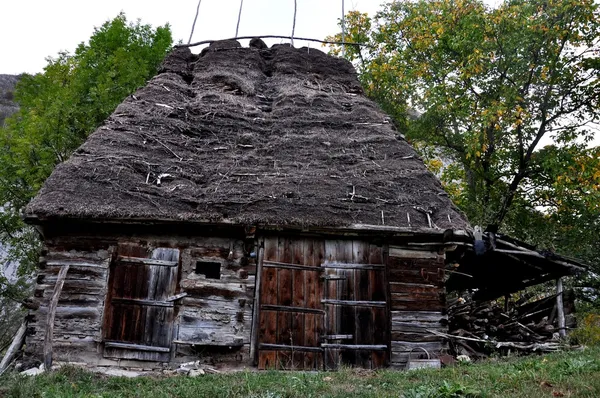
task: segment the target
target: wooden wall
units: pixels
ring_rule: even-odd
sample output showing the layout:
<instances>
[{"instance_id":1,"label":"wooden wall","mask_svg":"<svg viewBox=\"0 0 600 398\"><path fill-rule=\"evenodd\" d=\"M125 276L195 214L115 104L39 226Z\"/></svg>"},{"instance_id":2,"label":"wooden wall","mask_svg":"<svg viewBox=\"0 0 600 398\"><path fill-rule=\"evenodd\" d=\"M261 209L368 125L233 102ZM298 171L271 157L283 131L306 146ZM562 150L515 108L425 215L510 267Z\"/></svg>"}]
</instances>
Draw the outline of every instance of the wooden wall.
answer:
<instances>
[{"instance_id":1,"label":"wooden wall","mask_svg":"<svg viewBox=\"0 0 600 398\"><path fill-rule=\"evenodd\" d=\"M159 301L173 300L171 336L169 340L170 351L151 357L158 361L184 362L200 360L212 363L224 362L243 365L257 364L259 368L332 369L342 364L371 368L388 366L404 367L412 350L421 347L435 355L445 348L444 340L432 334L431 330L446 331L444 284L444 257L435 247L415 249L398 244L389 246L380 238L344 238L274 234L265 236L227 237L161 237L157 236L100 238L56 237L46 241L47 249L42 259L35 295L41 306L31 313L27 341L28 355L41 357L48 307L60 268L69 266L56 311L53 348L55 360L115 365L118 358L152 359L137 355L126 355L121 346L108 350L104 341L128 334L107 333L106 328L119 323L105 318L105 307L111 305L112 292L120 291L118 300L138 299L112 285L120 281L110 281L111 267L119 266L125 245L139 247L141 257L159 248L172 248L177 254L177 272L169 274L176 279L168 297L161 297ZM196 269L206 263L220 264L218 279L211 278ZM255 293L261 309L254 319ZM260 289L254 289L259 272L262 280ZM259 264L258 255L264 260Z\"/></svg>"},{"instance_id":2,"label":"wooden wall","mask_svg":"<svg viewBox=\"0 0 600 398\"><path fill-rule=\"evenodd\" d=\"M243 239L208 237L166 239L161 237L98 239L58 238L46 241L46 252L41 260L34 297L41 306L30 314L27 342L27 355L41 360L48 308L59 271L62 267L69 266L63 288L60 294L54 322L54 360L107 364L122 358L182 362L201 359L210 362L248 363L256 262L249 254L254 248L254 239L250 236L250 243ZM120 325L143 319L142 315L136 317L135 305L129 310L105 311L105 306L111 308L111 296L117 294L118 305L132 306L136 300L152 306L136 278L151 275L147 270L143 272L134 269L123 271L133 262L122 258L151 258L156 248L174 248L178 254L178 272L174 273L176 287L168 292L183 296L174 300L173 327L165 329L173 332L168 340L161 336L160 342L173 341L170 352L153 355L137 353L130 347L123 348L121 343L154 345L154 339L134 338L134 329L148 329L149 325L124 329ZM219 279L210 279L195 270L199 261L221 264ZM108 348L107 340L119 340ZM113 268L113 280L109 279L111 264ZM169 298L160 296L161 304ZM107 328L120 329L109 332ZM118 284L132 285L127 288Z\"/></svg>"},{"instance_id":3,"label":"wooden wall","mask_svg":"<svg viewBox=\"0 0 600 398\"><path fill-rule=\"evenodd\" d=\"M419 250L398 246L389 246L388 273L390 292L391 328L391 365L400 368L405 367L409 357L416 359L426 356L423 349L435 357L447 347L444 339L429 331L447 332L447 318L445 314L444 262L446 257L436 251L426 250Z\"/></svg>"}]
</instances>

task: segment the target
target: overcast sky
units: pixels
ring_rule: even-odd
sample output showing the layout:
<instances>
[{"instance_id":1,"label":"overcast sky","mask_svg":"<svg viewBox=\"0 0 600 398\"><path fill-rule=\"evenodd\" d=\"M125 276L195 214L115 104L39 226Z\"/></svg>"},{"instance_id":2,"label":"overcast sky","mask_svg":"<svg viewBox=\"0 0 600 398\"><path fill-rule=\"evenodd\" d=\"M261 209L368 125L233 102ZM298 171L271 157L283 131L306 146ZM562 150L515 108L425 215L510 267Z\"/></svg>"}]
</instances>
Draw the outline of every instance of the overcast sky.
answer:
<instances>
[{"instance_id":1,"label":"overcast sky","mask_svg":"<svg viewBox=\"0 0 600 398\"><path fill-rule=\"evenodd\" d=\"M0 74L39 73L46 64L46 56L54 56L61 50L73 51L79 43L88 39L93 32L93 28L118 15L123 10L130 21L138 19L145 23L157 26L167 23L171 25L174 39L187 43L196 9L197 0L154 1L150 0L101 0L97 1L75 0L2 0L0 23ZM294 0L244 0L239 35L291 35ZM202 0L198 19L192 41L228 38L235 36L240 0ZM337 19L341 17L341 0L297 0L298 6L295 36L321 39L336 32ZM384 0L345 0L346 11L353 9L374 14ZM295 43L298 47L306 43ZM320 46L315 42L310 46Z\"/></svg>"}]
</instances>

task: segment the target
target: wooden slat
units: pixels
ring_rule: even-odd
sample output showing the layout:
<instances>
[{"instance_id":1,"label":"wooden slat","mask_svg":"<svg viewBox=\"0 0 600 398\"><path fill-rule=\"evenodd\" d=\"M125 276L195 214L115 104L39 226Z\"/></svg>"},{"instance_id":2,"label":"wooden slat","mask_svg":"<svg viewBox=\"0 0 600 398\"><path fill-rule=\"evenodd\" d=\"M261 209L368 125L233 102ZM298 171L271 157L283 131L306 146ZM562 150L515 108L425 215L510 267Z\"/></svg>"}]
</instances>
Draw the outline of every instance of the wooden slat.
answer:
<instances>
[{"instance_id":1,"label":"wooden slat","mask_svg":"<svg viewBox=\"0 0 600 398\"><path fill-rule=\"evenodd\" d=\"M261 310L272 311L294 312L295 313L308 313L322 315L326 312L323 310L304 307L287 306L279 305L273 305L263 304L260 308Z\"/></svg>"},{"instance_id":2,"label":"wooden slat","mask_svg":"<svg viewBox=\"0 0 600 398\"><path fill-rule=\"evenodd\" d=\"M105 343L105 347L117 348L135 350L141 351L158 352L170 352L170 347L163 347L143 345L133 344L122 343L118 342L106 341Z\"/></svg>"},{"instance_id":3,"label":"wooden slat","mask_svg":"<svg viewBox=\"0 0 600 398\"><path fill-rule=\"evenodd\" d=\"M398 248L399 247L389 246L389 257L410 258L433 259L444 258L435 252L426 251L410 250Z\"/></svg>"},{"instance_id":4,"label":"wooden slat","mask_svg":"<svg viewBox=\"0 0 600 398\"><path fill-rule=\"evenodd\" d=\"M134 257L122 256L118 256L118 261L125 263L131 263L148 265L157 266L162 266L175 267L178 265L178 261L170 261L153 259L145 258Z\"/></svg>"},{"instance_id":5,"label":"wooden slat","mask_svg":"<svg viewBox=\"0 0 600 398\"><path fill-rule=\"evenodd\" d=\"M114 298L110 301L113 303L127 304L138 305L157 306L166 307L174 307L174 301L158 301L152 300L136 299L118 298Z\"/></svg>"},{"instance_id":6,"label":"wooden slat","mask_svg":"<svg viewBox=\"0 0 600 398\"><path fill-rule=\"evenodd\" d=\"M319 347L305 346L295 346L279 344L260 344L259 347L262 350L289 351L313 352L317 352L322 353L323 349Z\"/></svg>"},{"instance_id":7,"label":"wooden slat","mask_svg":"<svg viewBox=\"0 0 600 398\"><path fill-rule=\"evenodd\" d=\"M385 269L385 265L381 264L365 264L347 263L329 262L321 264L321 268L325 268L346 269L362 269L366 270L377 269Z\"/></svg>"},{"instance_id":8,"label":"wooden slat","mask_svg":"<svg viewBox=\"0 0 600 398\"><path fill-rule=\"evenodd\" d=\"M45 369L51 369L53 358L53 336L55 315L59 299L69 267L69 265L62 267L59 272L56 284L55 285L52 297L48 307L48 311L45 328L46 329L43 353Z\"/></svg>"},{"instance_id":9,"label":"wooden slat","mask_svg":"<svg viewBox=\"0 0 600 398\"><path fill-rule=\"evenodd\" d=\"M263 267L266 268L291 269L289 270L313 271L316 272L323 272L323 269L321 267L301 265L286 263L270 261L263 261Z\"/></svg>"},{"instance_id":10,"label":"wooden slat","mask_svg":"<svg viewBox=\"0 0 600 398\"><path fill-rule=\"evenodd\" d=\"M375 307L386 307L387 303L384 301L359 301L343 300L327 299L323 299L321 302L324 304L338 305L345 306L354 306Z\"/></svg>"},{"instance_id":11,"label":"wooden slat","mask_svg":"<svg viewBox=\"0 0 600 398\"><path fill-rule=\"evenodd\" d=\"M352 339L355 337L351 334L340 334L338 335L326 335L322 336L322 339L327 340L337 340Z\"/></svg>"},{"instance_id":12,"label":"wooden slat","mask_svg":"<svg viewBox=\"0 0 600 398\"><path fill-rule=\"evenodd\" d=\"M358 345L344 344L322 343L321 347L328 349L339 349L360 350L364 350L383 351L388 350L388 345Z\"/></svg>"}]
</instances>

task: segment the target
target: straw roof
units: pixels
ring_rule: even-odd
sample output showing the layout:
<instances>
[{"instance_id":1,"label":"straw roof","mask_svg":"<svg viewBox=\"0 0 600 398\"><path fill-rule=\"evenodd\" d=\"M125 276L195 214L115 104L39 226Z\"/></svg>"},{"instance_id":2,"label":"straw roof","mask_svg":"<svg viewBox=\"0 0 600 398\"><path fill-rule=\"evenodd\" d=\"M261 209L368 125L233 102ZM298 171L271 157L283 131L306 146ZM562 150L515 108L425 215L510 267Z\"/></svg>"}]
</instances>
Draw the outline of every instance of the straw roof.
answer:
<instances>
[{"instance_id":1,"label":"straw roof","mask_svg":"<svg viewBox=\"0 0 600 398\"><path fill-rule=\"evenodd\" d=\"M105 122L67 161L57 167L26 210L26 219L72 218L102 220L177 220L287 226L338 226L362 224L418 228L467 228L467 221L448 198L436 177L429 172L412 147L399 135L386 115L364 95L355 71L350 63L315 50L281 45L266 48L257 40L244 49L235 41L214 42L199 55L194 55L186 48L177 48L164 61L162 71L145 86L126 99Z\"/></svg>"}]
</instances>

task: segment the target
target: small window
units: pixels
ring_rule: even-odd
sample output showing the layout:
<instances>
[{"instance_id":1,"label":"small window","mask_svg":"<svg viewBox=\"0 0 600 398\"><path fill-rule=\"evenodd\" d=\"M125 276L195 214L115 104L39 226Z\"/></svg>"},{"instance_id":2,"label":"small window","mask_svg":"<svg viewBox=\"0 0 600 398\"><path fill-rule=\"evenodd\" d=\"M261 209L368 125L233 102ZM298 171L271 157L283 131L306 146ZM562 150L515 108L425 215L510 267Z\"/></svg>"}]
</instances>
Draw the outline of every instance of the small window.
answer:
<instances>
[{"instance_id":1,"label":"small window","mask_svg":"<svg viewBox=\"0 0 600 398\"><path fill-rule=\"evenodd\" d=\"M217 262L197 261L196 266L195 273L203 275L208 279L220 279L220 275L221 263Z\"/></svg>"}]
</instances>

